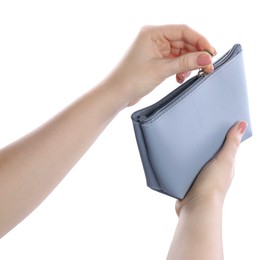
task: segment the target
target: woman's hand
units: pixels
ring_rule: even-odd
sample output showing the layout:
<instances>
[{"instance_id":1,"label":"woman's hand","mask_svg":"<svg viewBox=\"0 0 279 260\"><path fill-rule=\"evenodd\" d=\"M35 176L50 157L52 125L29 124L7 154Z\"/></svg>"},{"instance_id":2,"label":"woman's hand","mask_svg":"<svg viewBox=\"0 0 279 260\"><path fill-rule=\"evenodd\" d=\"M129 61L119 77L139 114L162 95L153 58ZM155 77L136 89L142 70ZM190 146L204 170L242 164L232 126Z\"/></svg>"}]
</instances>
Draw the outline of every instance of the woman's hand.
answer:
<instances>
[{"instance_id":1,"label":"woman's hand","mask_svg":"<svg viewBox=\"0 0 279 260\"><path fill-rule=\"evenodd\" d=\"M176 202L176 211L179 216L182 209L190 210L194 207L198 207L208 203L216 203L222 205L234 175L234 165L235 157L243 135L247 127L247 122L241 121L233 126L229 131L226 137L225 143L220 151L216 155L213 159L206 164L200 173L193 185L184 199Z\"/></svg>"},{"instance_id":2,"label":"woman's hand","mask_svg":"<svg viewBox=\"0 0 279 260\"><path fill-rule=\"evenodd\" d=\"M116 85L122 87L118 91L127 98L127 105L131 105L135 103L140 99L151 91L168 77L175 74L177 82L182 83L192 70L202 68L208 73L213 71L211 55L208 53L216 54L216 52L207 39L186 25L167 25L163 26L148 26L142 28L131 47L115 70L109 77L110 82L116 82Z\"/></svg>"},{"instance_id":3,"label":"woman's hand","mask_svg":"<svg viewBox=\"0 0 279 260\"><path fill-rule=\"evenodd\" d=\"M247 126L246 122L242 121L233 126L228 133L224 144L222 148L212 160L208 162L202 170L191 188L184 199L176 202L176 211L179 217L178 223L176 229L170 248L167 259L169 260L196 259L210 259L219 260L224 259L222 240L222 214L223 202L234 175L234 164L235 156Z\"/></svg>"}]
</instances>

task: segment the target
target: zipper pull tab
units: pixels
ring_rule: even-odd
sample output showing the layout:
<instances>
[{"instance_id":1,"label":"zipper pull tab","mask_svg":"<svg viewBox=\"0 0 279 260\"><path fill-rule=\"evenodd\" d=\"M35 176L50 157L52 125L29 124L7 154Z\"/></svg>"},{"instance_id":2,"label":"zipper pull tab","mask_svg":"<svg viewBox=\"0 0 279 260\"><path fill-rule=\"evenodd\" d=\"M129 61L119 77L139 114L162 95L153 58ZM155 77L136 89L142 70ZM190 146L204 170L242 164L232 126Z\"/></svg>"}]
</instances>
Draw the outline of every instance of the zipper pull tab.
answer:
<instances>
[{"instance_id":1,"label":"zipper pull tab","mask_svg":"<svg viewBox=\"0 0 279 260\"><path fill-rule=\"evenodd\" d=\"M203 72L205 71L201 68L202 69L199 69L197 76L200 77L207 75L209 73ZM207 50L203 50L206 51L210 56L211 54L212 59L214 56L214 54Z\"/></svg>"},{"instance_id":2,"label":"zipper pull tab","mask_svg":"<svg viewBox=\"0 0 279 260\"><path fill-rule=\"evenodd\" d=\"M207 75L206 71L205 73L203 69L199 69L199 70L197 74L197 75L199 78L204 76Z\"/></svg>"}]
</instances>

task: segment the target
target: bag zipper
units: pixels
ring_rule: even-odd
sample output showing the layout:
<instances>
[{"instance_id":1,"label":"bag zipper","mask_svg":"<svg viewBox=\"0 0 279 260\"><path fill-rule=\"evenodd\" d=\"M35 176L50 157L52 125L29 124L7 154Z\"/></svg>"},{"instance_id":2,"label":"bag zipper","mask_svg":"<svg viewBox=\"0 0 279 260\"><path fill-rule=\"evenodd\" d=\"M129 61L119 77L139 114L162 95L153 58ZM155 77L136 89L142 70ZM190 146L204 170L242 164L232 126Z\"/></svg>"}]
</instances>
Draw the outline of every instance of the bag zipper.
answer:
<instances>
[{"instance_id":1,"label":"bag zipper","mask_svg":"<svg viewBox=\"0 0 279 260\"><path fill-rule=\"evenodd\" d=\"M142 109L141 114L140 112L137 118L137 122L143 123L148 121L152 119L156 115L163 110L166 105L175 100L190 87L191 87L198 82L204 78L206 76L211 74L207 73L200 69L197 74L197 75L191 78L179 87L169 94L166 97L152 105L146 108ZM235 44L232 48L215 62L214 63L214 71L215 71L230 59L238 54L242 49L240 44Z\"/></svg>"},{"instance_id":2,"label":"bag zipper","mask_svg":"<svg viewBox=\"0 0 279 260\"><path fill-rule=\"evenodd\" d=\"M239 48L241 49L241 48L240 44L235 44L231 49L220 58L214 63L214 70L218 69L221 66L229 60L230 58L234 56L235 52L235 50ZM197 74L198 77L202 77L208 74L209 73L204 72L203 69L200 69Z\"/></svg>"}]
</instances>

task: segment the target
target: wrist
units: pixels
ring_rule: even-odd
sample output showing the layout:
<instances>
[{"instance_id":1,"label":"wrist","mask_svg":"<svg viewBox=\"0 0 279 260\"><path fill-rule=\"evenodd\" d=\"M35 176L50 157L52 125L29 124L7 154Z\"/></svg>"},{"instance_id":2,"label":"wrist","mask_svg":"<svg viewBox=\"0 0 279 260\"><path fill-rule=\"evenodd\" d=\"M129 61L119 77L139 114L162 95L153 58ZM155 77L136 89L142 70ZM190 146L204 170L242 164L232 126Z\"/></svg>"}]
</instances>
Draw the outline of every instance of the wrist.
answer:
<instances>
[{"instance_id":1,"label":"wrist","mask_svg":"<svg viewBox=\"0 0 279 260\"><path fill-rule=\"evenodd\" d=\"M115 108L119 111L120 111L129 106L130 100L131 100L127 85L128 85L126 81L110 76L104 80L100 83L98 87L100 88L102 92L104 92L107 97L109 97L110 103L110 105L114 104Z\"/></svg>"},{"instance_id":2,"label":"wrist","mask_svg":"<svg viewBox=\"0 0 279 260\"><path fill-rule=\"evenodd\" d=\"M136 103L137 98L135 97L134 96L137 88L134 86L133 82L126 73L121 73L118 71L114 71L106 78L104 80L101 84L103 88L107 90L114 98L117 103L119 103L121 110L135 103ZM139 97L138 100L140 99Z\"/></svg>"},{"instance_id":3,"label":"wrist","mask_svg":"<svg viewBox=\"0 0 279 260\"><path fill-rule=\"evenodd\" d=\"M178 216L179 216L183 213L188 213L197 211L208 211L209 209L222 210L223 206L224 199L218 194L209 194L211 195L201 196L195 196L197 197L191 196L187 197L188 195L182 200L176 202L175 209Z\"/></svg>"}]
</instances>

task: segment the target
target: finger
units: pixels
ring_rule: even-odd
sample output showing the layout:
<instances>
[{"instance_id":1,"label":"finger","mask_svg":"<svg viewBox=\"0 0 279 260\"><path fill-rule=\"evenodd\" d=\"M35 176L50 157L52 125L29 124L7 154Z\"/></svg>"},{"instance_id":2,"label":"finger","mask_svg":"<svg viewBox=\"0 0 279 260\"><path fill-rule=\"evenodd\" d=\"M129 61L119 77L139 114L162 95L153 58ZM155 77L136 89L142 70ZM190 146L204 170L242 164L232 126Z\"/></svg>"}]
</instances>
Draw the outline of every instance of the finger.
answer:
<instances>
[{"instance_id":1,"label":"finger","mask_svg":"<svg viewBox=\"0 0 279 260\"><path fill-rule=\"evenodd\" d=\"M188 53L184 55L174 58L165 60L166 66L163 66L165 75L167 77L175 74L182 73L182 72L195 70L200 68L204 68L208 67L211 68L212 62L212 58L210 54L204 51L202 52L196 52Z\"/></svg>"},{"instance_id":2,"label":"finger","mask_svg":"<svg viewBox=\"0 0 279 260\"><path fill-rule=\"evenodd\" d=\"M205 37L188 26L186 25L167 25L161 27L164 37L171 42L176 41L183 41L184 43L194 47L194 49L199 51L206 50L216 55L216 51Z\"/></svg>"},{"instance_id":3,"label":"finger","mask_svg":"<svg viewBox=\"0 0 279 260\"><path fill-rule=\"evenodd\" d=\"M185 79L189 76L191 72L189 71L185 71L187 72L184 72L176 74L176 81L181 84L182 83L183 83Z\"/></svg>"},{"instance_id":4,"label":"finger","mask_svg":"<svg viewBox=\"0 0 279 260\"><path fill-rule=\"evenodd\" d=\"M212 73L214 71L214 67L213 64L210 64L210 65L204 68L203 69L204 72L207 73Z\"/></svg>"},{"instance_id":5,"label":"finger","mask_svg":"<svg viewBox=\"0 0 279 260\"><path fill-rule=\"evenodd\" d=\"M233 162L238 149L241 142L242 137L244 134L247 128L247 123L244 121L240 121L240 122L236 124L231 128L227 134L224 144L222 148L217 155L218 160L223 161L228 161Z\"/></svg>"}]
</instances>

